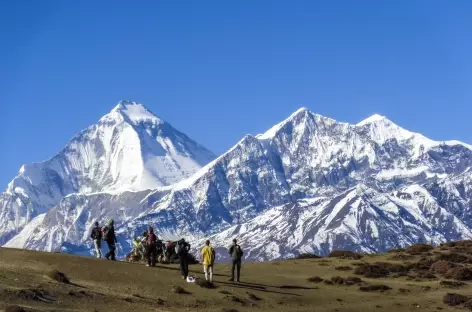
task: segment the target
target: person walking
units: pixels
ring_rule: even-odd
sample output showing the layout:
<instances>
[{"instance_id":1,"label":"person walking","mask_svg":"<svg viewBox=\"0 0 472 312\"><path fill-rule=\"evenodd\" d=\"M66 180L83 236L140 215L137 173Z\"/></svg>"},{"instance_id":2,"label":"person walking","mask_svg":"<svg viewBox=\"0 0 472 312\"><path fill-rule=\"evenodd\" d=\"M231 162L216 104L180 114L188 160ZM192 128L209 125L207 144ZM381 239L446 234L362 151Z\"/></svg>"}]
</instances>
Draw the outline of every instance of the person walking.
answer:
<instances>
[{"instance_id":1,"label":"person walking","mask_svg":"<svg viewBox=\"0 0 472 312\"><path fill-rule=\"evenodd\" d=\"M188 276L188 254L191 247L189 243L186 242L184 238L183 238L177 242L177 253L179 258L180 264L180 268L183 279L186 279Z\"/></svg>"},{"instance_id":2,"label":"person walking","mask_svg":"<svg viewBox=\"0 0 472 312\"><path fill-rule=\"evenodd\" d=\"M156 251L157 243L157 237L154 233L153 227L149 227L147 234L146 244L147 248L147 266L151 266L154 267L156 263L156 257L157 249Z\"/></svg>"},{"instance_id":3,"label":"person walking","mask_svg":"<svg viewBox=\"0 0 472 312\"><path fill-rule=\"evenodd\" d=\"M210 242L211 241L207 240L202 250L202 263L204 267L204 269L205 279L210 282L213 282L213 272L215 257L215 252L214 248L210 246Z\"/></svg>"},{"instance_id":4,"label":"person walking","mask_svg":"<svg viewBox=\"0 0 472 312\"><path fill-rule=\"evenodd\" d=\"M232 273L231 277L228 281L234 281L235 279L235 268L237 272L236 279L237 282L240 282L240 274L243 251L241 247L237 244L237 240L233 238L233 243L230 247L228 251L231 256L232 260Z\"/></svg>"},{"instance_id":5,"label":"person walking","mask_svg":"<svg viewBox=\"0 0 472 312\"><path fill-rule=\"evenodd\" d=\"M112 218L104 229L103 234L103 241L104 239L107 243L109 252L104 257L108 260L116 261L116 253L115 255L117 241L114 228L114 221Z\"/></svg>"},{"instance_id":6,"label":"person walking","mask_svg":"<svg viewBox=\"0 0 472 312\"><path fill-rule=\"evenodd\" d=\"M101 258L102 257L101 246L102 234L102 230L98 222L95 222L94 227L92 230L91 235L92 241L93 239L96 255L97 258Z\"/></svg>"}]
</instances>

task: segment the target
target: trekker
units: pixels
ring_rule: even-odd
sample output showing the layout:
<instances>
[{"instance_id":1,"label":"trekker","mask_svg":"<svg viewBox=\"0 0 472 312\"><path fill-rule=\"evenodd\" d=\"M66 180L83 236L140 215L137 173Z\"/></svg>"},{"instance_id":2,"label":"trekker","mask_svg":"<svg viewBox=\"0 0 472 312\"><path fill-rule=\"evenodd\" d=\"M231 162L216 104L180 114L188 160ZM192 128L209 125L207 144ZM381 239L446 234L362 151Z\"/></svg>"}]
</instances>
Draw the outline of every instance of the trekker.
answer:
<instances>
[{"instance_id":1,"label":"trekker","mask_svg":"<svg viewBox=\"0 0 472 312\"><path fill-rule=\"evenodd\" d=\"M210 242L211 241L207 240L205 245L202 250L202 262L204 267L205 279L208 281L213 282L213 270L215 258L215 252L214 248L210 246ZM209 273L209 277L208 279L208 275Z\"/></svg>"},{"instance_id":2,"label":"trekker","mask_svg":"<svg viewBox=\"0 0 472 312\"><path fill-rule=\"evenodd\" d=\"M243 251L240 246L240 245L237 244L237 240L233 238L233 243L230 247L228 251L232 258L232 273L231 277L228 281L234 281L235 275L235 268L237 271L237 277L236 281L240 283L240 274Z\"/></svg>"},{"instance_id":3,"label":"trekker","mask_svg":"<svg viewBox=\"0 0 472 312\"><path fill-rule=\"evenodd\" d=\"M147 266L151 266L154 267L156 263L156 254L157 252L156 247L157 241L157 237L154 233L153 227L149 227L146 240L147 252L147 262L148 260Z\"/></svg>"},{"instance_id":4,"label":"trekker","mask_svg":"<svg viewBox=\"0 0 472 312\"><path fill-rule=\"evenodd\" d=\"M94 227L92 230L91 235L91 237L93 240L97 258L101 258L102 257L101 246L102 234L102 230L98 222L95 222Z\"/></svg>"},{"instance_id":5,"label":"trekker","mask_svg":"<svg viewBox=\"0 0 472 312\"><path fill-rule=\"evenodd\" d=\"M188 254L191 247L189 243L186 242L184 238L183 238L177 242L177 253L179 258L180 264L180 268L183 279L186 279L188 275Z\"/></svg>"},{"instance_id":6,"label":"trekker","mask_svg":"<svg viewBox=\"0 0 472 312\"><path fill-rule=\"evenodd\" d=\"M117 241L114 228L114 221L112 218L104 229L103 232L103 238L107 243L109 251L108 252L104 257L108 260L116 261L116 257L115 253L116 249L116 245Z\"/></svg>"}]
</instances>

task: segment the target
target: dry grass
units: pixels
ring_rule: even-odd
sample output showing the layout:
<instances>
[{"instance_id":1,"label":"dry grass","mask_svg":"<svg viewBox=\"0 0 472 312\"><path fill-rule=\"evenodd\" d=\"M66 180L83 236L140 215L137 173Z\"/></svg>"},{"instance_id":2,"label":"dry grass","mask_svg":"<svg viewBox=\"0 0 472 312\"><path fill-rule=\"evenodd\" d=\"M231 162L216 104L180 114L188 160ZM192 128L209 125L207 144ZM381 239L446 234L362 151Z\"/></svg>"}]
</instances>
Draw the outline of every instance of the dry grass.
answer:
<instances>
[{"instance_id":1,"label":"dry grass","mask_svg":"<svg viewBox=\"0 0 472 312\"><path fill-rule=\"evenodd\" d=\"M323 282L323 278L317 276L315 277L311 277L307 279L310 282L315 283L319 283Z\"/></svg>"},{"instance_id":2,"label":"dry grass","mask_svg":"<svg viewBox=\"0 0 472 312\"><path fill-rule=\"evenodd\" d=\"M352 254L343 252L340 256L321 259L303 259L262 263L243 263L241 283L228 282L230 265L217 263L215 267L214 283L217 289L211 289L187 282L182 279L177 264L158 265L153 269L139 264L117 262L60 254L33 252L0 248L0 310L8 305L24 306L27 311L74 311L78 312L103 311L127 312L132 311L201 311L207 312L238 311L306 312L315 310L319 312L378 311L386 312L403 311L436 311L441 307L446 312L459 308L467 308L470 300L454 307L443 304L443 297L449 292L453 291L460 295L472 294L472 285L463 282L446 280L438 273L439 280L418 279L419 275L428 273L434 261L426 254L409 255L409 260L389 260L392 255L401 255L402 251L379 255L363 255L360 261L353 261ZM362 268L365 272L360 276L344 276L338 267ZM65 283L49 276L52 268L74 283ZM202 265L190 265L191 274L203 280ZM38 295L52 299L47 302L38 300ZM406 274L413 276L413 280L408 282Z\"/></svg>"},{"instance_id":3,"label":"dry grass","mask_svg":"<svg viewBox=\"0 0 472 312\"><path fill-rule=\"evenodd\" d=\"M448 293L444 296L443 301L444 303L450 306L458 306L463 304L469 301L469 297L459 294L452 293Z\"/></svg>"}]
</instances>

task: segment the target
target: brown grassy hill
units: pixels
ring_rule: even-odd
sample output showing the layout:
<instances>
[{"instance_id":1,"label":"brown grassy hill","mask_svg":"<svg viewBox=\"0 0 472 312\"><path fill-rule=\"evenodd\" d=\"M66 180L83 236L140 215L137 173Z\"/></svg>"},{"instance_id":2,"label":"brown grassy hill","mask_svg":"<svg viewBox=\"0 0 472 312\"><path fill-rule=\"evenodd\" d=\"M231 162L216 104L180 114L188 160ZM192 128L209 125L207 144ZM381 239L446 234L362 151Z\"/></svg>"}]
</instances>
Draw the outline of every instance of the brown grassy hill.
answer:
<instances>
[{"instance_id":1,"label":"brown grassy hill","mask_svg":"<svg viewBox=\"0 0 472 312\"><path fill-rule=\"evenodd\" d=\"M182 281L176 265L159 265L154 269L143 265L58 254L0 248L0 308L9 311L110 311L233 311L414 311L460 311L459 309L472 309L472 292L470 271L472 260L472 244L457 243L440 247L433 250L424 246L414 246L406 250L395 250L388 254L356 256L341 252L333 253L333 257L289 260L259 263L243 263L242 283L228 283L229 265L217 264L215 268L216 277L215 288L209 289ZM201 265L194 265L189 268L196 276L203 277Z\"/></svg>"}]
</instances>

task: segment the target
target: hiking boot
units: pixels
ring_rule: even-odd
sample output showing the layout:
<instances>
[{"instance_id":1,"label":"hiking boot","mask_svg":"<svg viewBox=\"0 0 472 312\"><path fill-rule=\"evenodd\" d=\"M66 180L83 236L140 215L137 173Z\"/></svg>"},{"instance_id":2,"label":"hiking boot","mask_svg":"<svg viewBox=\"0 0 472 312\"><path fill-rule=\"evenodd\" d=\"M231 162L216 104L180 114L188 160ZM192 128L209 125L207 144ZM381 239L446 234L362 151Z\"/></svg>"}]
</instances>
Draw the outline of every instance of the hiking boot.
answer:
<instances>
[{"instance_id":1,"label":"hiking boot","mask_svg":"<svg viewBox=\"0 0 472 312\"><path fill-rule=\"evenodd\" d=\"M147 264L146 263L146 267L149 267L151 265Z\"/></svg>"},{"instance_id":2,"label":"hiking boot","mask_svg":"<svg viewBox=\"0 0 472 312\"><path fill-rule=\"evenodd\" d=\"M234 282L234 280L235 279L231 278L227 281Z\"/></svg>"},{"instance_id":3,"label":"hiking boot","mask_svg":"<svg viewBox=\"0 0 472 312\"><path fill-rule=\"evenodd\" d=\"M108 260L110 260L110 256L106 255L105 258Z\"/></svg>"}]
</instances>

